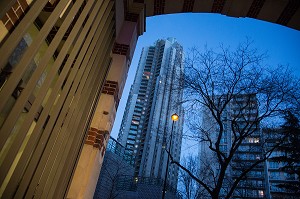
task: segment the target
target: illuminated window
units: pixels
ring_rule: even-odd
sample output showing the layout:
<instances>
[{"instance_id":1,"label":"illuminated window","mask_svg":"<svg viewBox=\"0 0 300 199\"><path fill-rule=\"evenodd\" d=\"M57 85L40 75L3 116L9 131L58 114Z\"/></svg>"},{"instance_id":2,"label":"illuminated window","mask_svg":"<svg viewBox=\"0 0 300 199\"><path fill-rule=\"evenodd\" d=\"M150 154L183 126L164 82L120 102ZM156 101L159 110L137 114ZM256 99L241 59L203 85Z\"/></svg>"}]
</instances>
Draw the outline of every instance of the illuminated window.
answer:
<instances>
[{"instance_id":1,"label":"illuminated window","mask_svg":"<svg viewBox=\"0 0 300 199\"><path fill-rule=\"evenodd\" d=\"M262 190L258 190L258 194L259 198L263 198L264 196L264 191Z\"/></svg>"},{"instance_id":2,"label":"illuminated window","mask_svg":"<svg viewBox=\"0 0 300 199\"><path fill-rule=\"evenodd\" d=\"M145 71L143 75L148 79L150 78L151 73L147 71Z\"/></svg>"},{"instance_id":3,"label":"illuminated window","mask_svg":"<svg viewBox=\"0 0 300 199\"><path fill-rule=\"evenodd\" d=\"M259 138L248 138L248 143L259 143Z\"/></svg>"},{"instance_id":4,"label":"illuminated window","mask_svg":"<svg viewBox=\"0 0 300 199\"><path fill-rule=\"evenodd\" d=\"M135 120L132 120L132 124L139 125L139 122Z\"/></svg>"}]
</instances>

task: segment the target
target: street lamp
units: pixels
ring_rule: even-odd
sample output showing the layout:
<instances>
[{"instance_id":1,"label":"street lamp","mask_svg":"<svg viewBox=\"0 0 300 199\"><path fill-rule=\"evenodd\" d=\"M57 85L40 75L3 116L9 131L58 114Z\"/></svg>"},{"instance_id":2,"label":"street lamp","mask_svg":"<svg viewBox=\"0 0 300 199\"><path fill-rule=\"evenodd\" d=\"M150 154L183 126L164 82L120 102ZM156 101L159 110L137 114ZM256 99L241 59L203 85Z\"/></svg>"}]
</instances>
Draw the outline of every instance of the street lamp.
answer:
<instances>
[{"instance_id":1,"label":"street lamp","mask_svg":"<svg viewBox=\"0 0 300 199\"><path fill-rule=\"evenodd\" d=\"M169 147L168 151L169 150L167 162L165 176L163 190L162 199L165 199L166 188L167 178L169 166L169 162L171 150L172 140L173 132L174 122L178 120L179 118L179 116L175 113L174 115L173 113L171 117L172 121L172 125L170 139L169 143Z\"/></svg>"},{"instance_id":2,"label":"street lamp","mask_svg":"<svg viewBox=\"0 0 300 199\"><path fill-rule=\"evenodd\" d=\"M178 120L179 118L179 117L176 113L172 115L171 118L173 121L173 122Z\"/></svg>"}]
</instances>

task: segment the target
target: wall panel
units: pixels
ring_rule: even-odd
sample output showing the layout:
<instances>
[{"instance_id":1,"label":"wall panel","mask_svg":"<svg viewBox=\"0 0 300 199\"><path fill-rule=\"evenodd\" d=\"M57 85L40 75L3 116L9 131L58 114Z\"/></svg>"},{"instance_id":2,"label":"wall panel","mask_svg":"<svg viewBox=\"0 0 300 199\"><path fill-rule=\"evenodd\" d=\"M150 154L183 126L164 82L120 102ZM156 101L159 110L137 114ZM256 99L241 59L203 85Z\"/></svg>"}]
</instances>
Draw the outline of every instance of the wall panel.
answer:
<instances>
[{"instance_id":1,"label":"wall panel","mask_svg":"<svg viewBox=\"0 0 300 199\"><path fill-rule=\"evenodd\" d=\"M115 37L115 22L114 1L106 0L78 0L70 5L62 18L62 12L68 4L69 0L61 0L53 6L51 12L43 10L43 6L48 2L44 0L36 0L27 13L9 36L1 45L1 52L6 52L0 62L0 67L5 68L12 53L16 53L18 42L29 36L31 41L27 47L23 48L19 59L2 86L0 92L1 99L0 106L2 122L0 131L1 141L0 166L1 170L0 179L0 197L7 198L63 198L71 179L77 159L85 139L87 130L89 126L111 63L111 52ZM25 73L28 80L15 98L11 97L23 78ZM33 28L39 29L34 36L27 32ZM31 67L34 60L36 67ZM35 22L39 19L39 27ZM32 8L39 12L33 13ZM11 40L15 35L17 40ZM27 15L34 16L28 19ZM8 102L11 106L6 108ZM48 40L50 33L52 38Z\"/></svg>"}]
</instances>

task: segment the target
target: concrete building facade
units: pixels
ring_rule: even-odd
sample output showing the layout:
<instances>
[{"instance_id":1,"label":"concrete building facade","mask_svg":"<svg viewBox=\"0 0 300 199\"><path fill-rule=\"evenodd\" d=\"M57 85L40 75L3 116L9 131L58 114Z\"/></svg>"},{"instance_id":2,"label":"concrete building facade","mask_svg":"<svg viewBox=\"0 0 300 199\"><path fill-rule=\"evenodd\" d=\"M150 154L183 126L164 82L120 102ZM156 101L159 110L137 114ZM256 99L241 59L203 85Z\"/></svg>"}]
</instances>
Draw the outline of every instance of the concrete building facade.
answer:
<instances>
[{"instance_id":1,"label":"concrete building facade","mask_svg":"<svg viewBox=\"0 0 300 199\"><path fill-rule=\"evenodd\" d=\"M108 199L112 198L119 199L146 199L161 198L163 186L163 180L158 178L146 177L138 177L134 176L134 156L123 146L113 138L110 139L107 145L107 149L105 154L103 163L93 199ZM175 190L168 191L166 197L167 199L171 199L182 198L180 194Z\"/></svg>"},{"instance_id":2,"label":"concrete building facade","mask_svg":"<svg viewBox=\"0 0 300 199\"><path fill-rule=\"evenodd\" d=\"M90 198L96 184L106 145L132 56L134 51L137 39L145 30L145 17L171 13L194 12L217 13L237 17L248 17L272 22L300 30L300 1L288 0L247 0L243 1L233 0L206 0L202 1L186 0L175 0L171 1L159 0L79 0L75 1L65 0L1 0L0 5L0 66L1 70L0 79L0 183L0 198L21 198L26 197L47 198Z\"/></svg>"},{"instance_id":3,"label":"concrete building facade","mask_svg":"<svg viewBox=\"0 0 300 199\"><path fill-rule=\"evenodd\" d=\"M237 149L227 170L226 171L224 183L220 194L226 194L229 190L226 186L230 187L232 182L247 168L248 168L258 160L262 159L263 155L263 149L261 132L259 124L255 125L256 121L255 119L258 114L258 108L256 94L242 94L240 95L235 95L223 112L222 116L223 126L224 128L220 142L220 151L227 157L228 157L234 141L234 136L232 128L232 125L236 125L237 134L239 135L238 131L246 126L245 131L252 131L251 135L246 137ZM264 162L261 162L248 173L245 180L240 181L233 194L232 198L268 198L266 191L265 166ZM201 142L199 147L200 165L201 173L205 173L205 170L212 169L216 176L218 174L219 163L216 155L209 147L209 142ZM219 134L213 132L218 132L218 126L209 110L204 109L203 116L203 126L204 132L208 132L211 140L215 143ZM220 98L222 97L216 97L216 100ZM201 138L206 135L200 135ZM212 176L210 176L211 180L213 182Z\"/></svg>"},{"instance_id":4,"label":"concrete building facade","mask_svg":"<svg viewBox=\"0 0 300 199\"><path fill-rule=\"evenodd\" d=\"M270 156L266 161L266 173L267 187L267 191L269 194L271 199L295 199L299 197L293 193L289 193L289 190L283 189L285 188L278 186L287 183L295 183L299 182L298 176L294 173L289 173L283 170L282 167L286 166L287 163L282 161L278 160L278 157L282 157L288 155L289 155L286 151L282 151L279 147L272 152ZM282 129L278 128L269 128L267 129L263 129L263 133L265 138L266 145L266 149L270 148L275 145L278 144L278 140L282 139L283 136Z\"/></svg>"},{"instance_id":5,"label":"concrete building facade","mask_svg":"<svg viewBox=\"0 0 300 199\"><path fill-rule=\"evenodd\" d=\"M143 48L141 55L134 82L131 88L124 114L119 133L118 141L134 154L135 160L135 176L159 178L164 180L167 162L167 153L165 149L169 147L169 141L171 138L171 133L173 133L172 140L172 146L171 153L175 160L179 161L180 157L183 125L183 107L179 104L182 100L183 90L178 87L184 71L183 64L183 48L172 38L164 40L159 40L152 46ZM178 169L173 165L169 167L169 173L168 182L175 188L177 184ZM171 132L172 122L171 115L175 113L179 114L180 119L174 125L173 132Z\"/></svg>"},{"instance_id":6,"label":"concrete building facade","mask_svg":"<svg viewBox=\"0 0 300 199\"><path fill-rule=\"evenodd\" d=\"M134 162L132 154L128 154L124 147L114 139L110 138L107 145L107 149L105 154L103 163L93 198L96 199L124 198L125 192L120 190L118 187L120 183L120 178L125 177L128 179L133 179L134 170L133 166Z\"/></svg>"}]
</instances>

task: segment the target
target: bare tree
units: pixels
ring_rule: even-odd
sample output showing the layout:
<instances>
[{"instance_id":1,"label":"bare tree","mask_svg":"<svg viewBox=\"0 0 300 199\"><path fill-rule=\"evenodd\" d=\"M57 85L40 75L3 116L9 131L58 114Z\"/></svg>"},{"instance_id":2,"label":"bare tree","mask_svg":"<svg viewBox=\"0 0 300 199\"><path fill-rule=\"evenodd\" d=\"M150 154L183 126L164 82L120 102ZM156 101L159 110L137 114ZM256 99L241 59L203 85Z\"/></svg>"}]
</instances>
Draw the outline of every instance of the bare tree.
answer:
<instances>
[{"instance_id":1,"label":"bare tree","mask_svg":"<svg viewBox=\"0 0 300 199\"><path fill-rule=\"evenodd\" d=\"M198 139L206 157L201 158L201 169L211 177L207 178L200 177L186 166L172 159L172 163L176 164L193 178L206 193L209 198L217 199L221 196L224 198L231 198L234 194L239 194L236 189L238 185L247 179L253 169L261 166L280 142L267 150L263 150L264 146L260 129L261 125L265 125L275 120L279 121L283 112L287 110L293 110L298 106L296 100L299 95L299 82L286 67L280 66L274 69L262 64L266 58L265 54L259 52L251 46L251 42L247 41L241 44L233 51L221 45L219 53L206 48L203 53L194 48L186 58L186 71L181 83L184 87L185 91L185 98L184 102L187 112L190 130L194 132L194 136ZM259 149L262 153L248 161L244 160L243 157L238 155L239 151L246 150L242 147L244 142L255 143L247 148L248 152ZM223 145L225 137L228 142L225 149ZM231 173L233 169L239 170L239 172ZM204 122L201 118L209 118Z\"/></svg>"},{"instance_id":2,"label":"bare tree","mask_svg":"<svg viewBox=\"0 0 300 199\"><path fill-rule=\"evenodd\" d=\"M179 187L181 193L184 194L185 198L190 199L192 199L199 198L200 194L201 194L198 183L188 174L185 171L181 170L180 169L178 179L179 183L178 187ZM181 162L183 166L191 171L192 173L198 177L199 177L199 163L197 157L196 157L192 155L188 155L188 156L183 158Z\"/></svg>"},{"instance_id":3,"label":"bare tree","mask_svg":"<svg viewBox=\"0 0 300 199\"><path fill-rule=\"evenodd\" d=\"M114 154L110 151L106 152L99 179L98 184L100 186L99 193L95 194L94 198L101 198L112 199L119 198L120 196L121 191L117 190L118 183L121 177L128 176L133 176L133 166L128 163L120 157Z\"/></svg>"}]
</instances>

